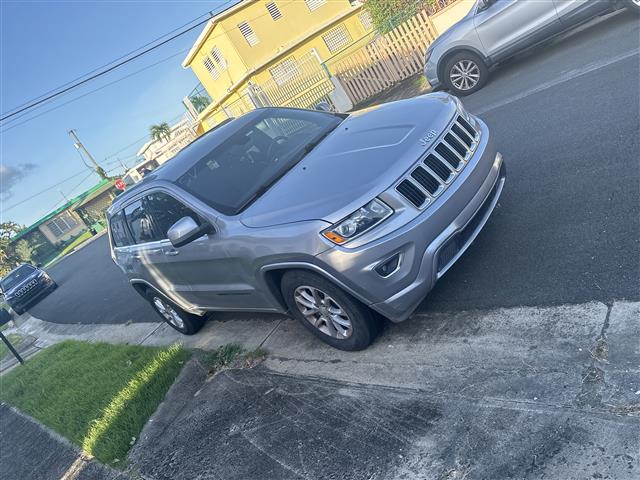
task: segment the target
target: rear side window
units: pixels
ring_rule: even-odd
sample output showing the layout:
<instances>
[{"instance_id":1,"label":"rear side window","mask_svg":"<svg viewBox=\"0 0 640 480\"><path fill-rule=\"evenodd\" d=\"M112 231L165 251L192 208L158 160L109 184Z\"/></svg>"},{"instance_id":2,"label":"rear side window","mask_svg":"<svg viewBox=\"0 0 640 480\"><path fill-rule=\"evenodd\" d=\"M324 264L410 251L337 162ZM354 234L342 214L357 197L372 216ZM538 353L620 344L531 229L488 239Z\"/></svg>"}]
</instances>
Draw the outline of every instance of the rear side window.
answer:
<instances>
[{"instance_id":1,"label":"rear side window","mask_svg":"<svg viewBox=\"0 0 640 480\"><path fill-rule=\"evenodd\" d=\"M111 217L109 221L110 226L111 230L111 236L114 246L119 247L126 246L131 244L131 239L128 232L126 228L124 216L122 210Z\"/></svg>"},{"instance_id":2,"label":"rear side window","mask_svg":"<svg viewBox=\"0 0 640 480\"><path fill-rule=\"evenodd\" d=\"M161 240L162 237L156 228L155 229L151 219L145 210L145 203L144 199L140 199L125 207L124 212L128 226L133 236L134 242L137 244Z\"/></svg>"},{"instance_id":3,"label":"rear side window","mask_svg":"<svg viewBox=\"0 0 640 480\"><path fill-rule=\"evenodd\" d=\"M155 192L144 197L143 202L145 212L150 219L154 227L158 232L162 239L168 238L167 233L171 226L180 219L187 216L192 218L200 226L200 220L197 214L180 202L169 195L162 192Z\"/></svg>"}]
</instances>

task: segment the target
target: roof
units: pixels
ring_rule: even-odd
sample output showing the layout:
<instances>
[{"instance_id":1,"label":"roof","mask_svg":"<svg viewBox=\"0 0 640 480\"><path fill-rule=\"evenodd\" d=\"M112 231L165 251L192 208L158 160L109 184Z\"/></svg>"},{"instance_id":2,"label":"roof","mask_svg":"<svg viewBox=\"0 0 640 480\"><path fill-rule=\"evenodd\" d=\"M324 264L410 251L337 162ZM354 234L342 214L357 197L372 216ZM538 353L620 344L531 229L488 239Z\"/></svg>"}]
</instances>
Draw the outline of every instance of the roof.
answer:
<instances>
[{"instance_id":1,"label":"roof","mask_svg":"<svg viewBox=\"0 0 640 480\"><path fill-rule=\"evenodd\" d=\"M221 20L244 8L257 0L236 0L236 3L218 12L206 23L204 28L198 37L182 63L183 68L188 68L197 53L206 41L216 24Z\"/></svg>"},{"instance_id":2,"label":"roof","mask_svg":"<svg viewBox=\"0 0 640 480\"><path fill-rule=\"evenodd\" d=\"M11 238L11 242L18 240L34 230L44 223L70 208L78 208L83 204L93 199L106 191L113 186L113 182L110 180L103 180L93 187L75 197L53 211L43 217L28 227L24 229Z\"/></svg>"}]
</instances>

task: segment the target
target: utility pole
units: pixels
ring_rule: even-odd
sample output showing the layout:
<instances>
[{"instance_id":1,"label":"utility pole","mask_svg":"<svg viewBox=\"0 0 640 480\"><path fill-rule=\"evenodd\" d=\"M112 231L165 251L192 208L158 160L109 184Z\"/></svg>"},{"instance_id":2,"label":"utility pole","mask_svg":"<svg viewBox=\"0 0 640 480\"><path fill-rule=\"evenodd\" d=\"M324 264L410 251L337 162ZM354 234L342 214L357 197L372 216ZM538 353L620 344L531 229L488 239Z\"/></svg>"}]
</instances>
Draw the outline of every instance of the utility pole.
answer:
<instances>
[{"instance_id":1,"label":"utility pole","mask_svg":"<svg viewBox=\"0 0 640 480\"><path fill-rule=\"evenodd\" d=\"M123 175L127 172L128 168L127 167L122 160L118 157L117 160L121 166L123 170Z\"/></svg>"},{"instance_id":2,"label":"utility pole","mask_svg":"<svg viewBox=\"0 0 640 480\"><path fill-rule=\"evenodd\" d=\"M79 139L75 131L72 128L68 133L70 137L74 140L74 145L76 149L80 150L84 153L94 166L95 172L103 179L109 179L105 171L96 161L91 155L86 148Z\"/></svg>"}]
</instances>

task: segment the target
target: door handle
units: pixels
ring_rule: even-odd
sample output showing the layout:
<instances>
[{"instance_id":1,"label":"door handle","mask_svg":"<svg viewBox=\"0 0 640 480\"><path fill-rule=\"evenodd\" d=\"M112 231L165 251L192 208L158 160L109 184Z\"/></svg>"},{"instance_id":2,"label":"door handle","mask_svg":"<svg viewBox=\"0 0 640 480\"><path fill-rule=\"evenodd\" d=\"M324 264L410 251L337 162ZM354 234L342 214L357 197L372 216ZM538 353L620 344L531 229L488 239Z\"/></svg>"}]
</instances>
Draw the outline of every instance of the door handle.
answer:
<instances>
[{"instance_id":1,"label":"door handle","mask_svg":"<svg viewBox=\"0 0 640 480\"><path fill-rule=\"evenodd\" d=\"M163 253L168 256L175 256L179 254L179 251L174 249L170 250L167 250Z\"/></svg>"}]
</instances>

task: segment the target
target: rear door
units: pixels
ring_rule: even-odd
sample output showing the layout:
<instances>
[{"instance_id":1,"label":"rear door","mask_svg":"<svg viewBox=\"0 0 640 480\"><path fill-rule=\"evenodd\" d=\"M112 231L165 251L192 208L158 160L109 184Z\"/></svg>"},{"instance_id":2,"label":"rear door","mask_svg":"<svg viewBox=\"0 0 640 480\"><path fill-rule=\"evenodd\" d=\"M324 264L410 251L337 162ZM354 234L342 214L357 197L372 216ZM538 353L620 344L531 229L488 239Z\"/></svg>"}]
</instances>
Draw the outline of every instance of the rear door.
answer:
<instances>
[{"instance_id":1,"label":"rear door","mask_svg":"<svg viewBox=\"0 0 640 480\"><path fill-rule=\"evenodd\" d=\"M145 195L124 207L124 213L127 225L133 238L133 244L128 247L129 260L131 264L132 275L145 280L172 299L183 303L188 300L189 286L183 283L181 277L176 272L172 265L172 257L165 254L165 242L161 230L157 228L149 214L149 196Z\"/></svg>"},{"instance_id":2,"label":"rear door","mask_svg":"<svg viewBox=\"0 0 640 480\"><path fill-rule=\"evenodd\" d=\"M560 20L565 28L573 25L589 18L597 13L611 8L611 0L553 0Z\"/></svg>"},{"instance_id":3,"label":"rear door","mask_svg":"<svg viewBox=\"0 0 640 480\"><path fill-rule=\"evenodd\" d=\"M486 9L475 14L474 23L479 37L489 57L495 60L508 56L519 50L537 42L548 36L560 31L560 23L553 0L497 0Z\"/></svg>"}]
</instances>

